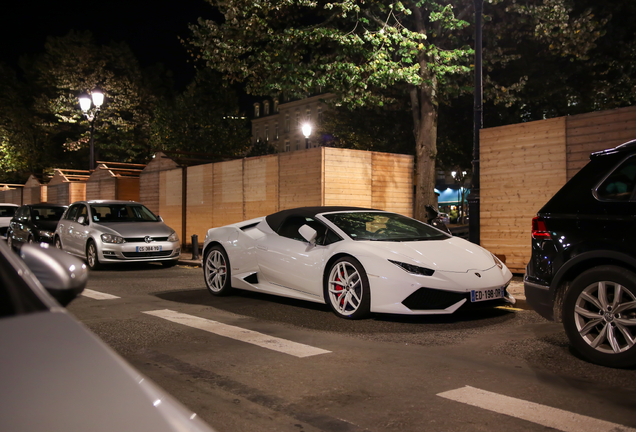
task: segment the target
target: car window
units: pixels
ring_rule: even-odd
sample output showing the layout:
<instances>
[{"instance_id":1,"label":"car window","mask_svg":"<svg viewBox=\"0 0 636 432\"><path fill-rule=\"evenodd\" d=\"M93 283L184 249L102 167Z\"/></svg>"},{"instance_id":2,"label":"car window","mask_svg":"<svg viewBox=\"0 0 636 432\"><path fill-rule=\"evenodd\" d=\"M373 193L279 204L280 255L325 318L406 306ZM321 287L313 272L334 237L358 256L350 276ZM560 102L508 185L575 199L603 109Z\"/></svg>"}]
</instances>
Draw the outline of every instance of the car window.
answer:
<instances>
[{"instance_id":1,"label":"car window","mask_svg":"<svg viewBox=\"0 0 636 432\"><path fill-rule=\"evenodd\" d=\"M87 207L84 205L80 205L75 220L77 220L81 217L83 216L85 221L86 222L87 222L88 214Z\"/></svg>"},{"instance_id":2,"label":"car window","mask_svg":"<svg viewBox=\"0 0 636 432\"><path fill-rule=\"evenodd\" d=\"M606 201L629 201L632 197L636 183L636 157L630 157L618 166L596 189L596 196L599 200Z\"/></svg>"},{"instance_id":3,"label":"car window","mask_svg":"<svg viewBox=\"0 0 636 432\"><path fill-rule=\"evenodd\" d=\"M64 207L38 207L36 208L32 208L31 213L32 218L34 222L52 222L59 221L65 209Z\"/></svg>"},{"instance_id":4,"label":"car window","mask_svg":"<svg viewBox=\"0 0 636 432\"><path fill-rule=\"evenodd\" d=\"M16 209L17 211L18 207L8 206L0 206L0 217L13 217L16 213Z\"/></svg>"},{"instance_id":5,"label":"car window","mask_svg":"<svg viewBox=\"0 0 636 432\"><path fill-rule=\"evenodd\" d=\"M101 204L91 205L91 211L93 222L156 222L160 220L151 211L141 204L129 204Z\"/></svg>"},{"instance_id":6,"label":"car window","mask_svg":"<svg viewBox=\"0 0 636 432\"><path fill-rule=\"evenodd\" d=\"M64 219L71 220L75 220L75 215L76 217L79 207L79 205L72 205L66 214L64 218Z\"/></svg>"},{"instance_id":7,"label":"car window","mask_svg":"<svg viewBox=\"0 0 636 432\"><path fill-rule=\"evenodd\" d=\"M341 240L339 236L329 229L322 223L310 217L306 217L297 215L290 216L282 223L277 232L280 236L290 238L299 241L306 242L306 240L300 235L299 230L303 225L307 225L316 230L317 236L315 241L317 245L326 245Z\"/></svg>"}]
</instances>

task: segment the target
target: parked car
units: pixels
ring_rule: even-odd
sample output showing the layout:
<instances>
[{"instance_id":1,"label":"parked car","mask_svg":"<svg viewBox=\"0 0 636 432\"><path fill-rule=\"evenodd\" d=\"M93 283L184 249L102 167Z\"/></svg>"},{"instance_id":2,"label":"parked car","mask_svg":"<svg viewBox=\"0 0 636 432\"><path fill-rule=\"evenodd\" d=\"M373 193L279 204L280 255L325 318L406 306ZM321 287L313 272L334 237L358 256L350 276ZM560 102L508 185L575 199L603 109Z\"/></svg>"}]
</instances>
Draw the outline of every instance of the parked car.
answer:
<instances>
[{"instance_id":1,"label":"parked car","mask_svg":"<svg viewBox=\"0 0 636 432\"><path fill-rule=\"evenodd\" d=\"M449 214L445 213L439 213L439 216L443 223L445 224L449 224L450 222L450 218Z\"/></svg>"},{"instance_id":2,"label":"parked car","mask_svg":"<svg viewBox=\"0 0 636 432\"><path fill-rule=\"evenodd\" d=\"M597 364L614 367L629 367L636 364L636 139L614 148L591 154L589 163L559 190L538 213L532 221L532 255L527 267L524 283L527 302L536 311L547 319L562 322L572 346L586 359Z\"/></svg>"},{"instance_id":3,"label":"parked car","mask_svg":"<svg viewBox=\"0 0 636 432\"><path fill-rule=\"evenodd\" d=\"M67 207L64 205L41 203L43 204L34 204L24 205L19 208L11 220L7 234L7 244L12 248L17 247L24 243L45 243L54 244L54 237L57 224Z\"/></svg>"},{"instance_id":4,"label":"parked car","mask_svg":"<svg viewBox=\"0 0 636 432\"><path fill-rule=\"evenodd\" d=\"M71 204L58 223L55 233L55 243L57 247L69 253L86 259L89 268L96 269L103 264L129 262L159 262L168 267L175 265L180 257L180 246L178 234L165 224L161 219L140 203L129 201L80 201Z\"/></svg>"},{"instance_id":5,"label":"parked car","mask_svg":"<svg viewBox=\"0 0 636 432\"><path fill-rule=\"evenodd\" d=\"M14 216L19 206L15 204L6 203L2 203L0 206L0 237L6 238L8 228L10 224L11 220Z\"/></svg>"},{"instance_id":6,"label":"parked car","mask_svg":"<svg viewBox=\"0 0 636 432\"><path fill-rule=\"evenodd\" d=\"M205 283L212 295L223 295L235 288L328 304L337 316L350 319L364 318L372 312L413 315L454 313L460 308L478 305L491 306L503 304L514 304L515 300L505 291L513 275L505 265L491 253L481 247L416 220L397 214L378 210L347 207L305 207L281 211L267 216L208 230L203 247L203 267Z\"/></svg>"},{"instance_id":7,"label":"parked car","mask_svg":"<svg viewBox=\"0 0 636 432\"><path fill-rule=\"evenodd\" d=\"M4 432L33 431L146 431L176 432L180 431L213 432L205 423L136 370L68 313L60 304L66 305L85 288L88 273L85 265L78 259L54 248L45 248L27 244L20 249L20 256L11 252L7 245L0 244L0 357L0 380L2 387L0 394L0 429Z\"/></svg>"}]
</instances>

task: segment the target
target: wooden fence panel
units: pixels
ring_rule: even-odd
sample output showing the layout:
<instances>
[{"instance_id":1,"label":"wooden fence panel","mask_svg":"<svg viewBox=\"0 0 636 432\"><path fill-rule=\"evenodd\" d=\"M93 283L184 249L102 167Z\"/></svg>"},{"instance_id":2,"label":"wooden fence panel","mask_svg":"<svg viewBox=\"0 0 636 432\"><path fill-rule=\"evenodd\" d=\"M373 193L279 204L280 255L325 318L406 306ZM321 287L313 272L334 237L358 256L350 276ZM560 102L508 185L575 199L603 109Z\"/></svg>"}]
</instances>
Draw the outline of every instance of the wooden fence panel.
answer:
<instances>
[{"instance_id":1,"label":"wooden fence panel","mask_svg":"<svg viewBox=\"0 0 636 432\"><path fill-rule=\"evenodd\" d=\"M182 169L178 168L172 170L160 171L159 182L160 200L158 213L163 219L166 224L176 231L180 238L182 237ZM185 239L180 239L184 243Z\"/></svg>"},{"instance_id":2,"label":"wooden fence panel","mask_svg":"<svg viewBox=\"0 0 636 432\"><path fill-rule=\"evenodd\" d=\"M306 206L319 206L324 204L323 189L323 154L324 148L315 148L307 150L291 152L279 154L279 209L281 210Z\"/></svg>"},{"instance_id":3,"label":"wooden fence panel","mask_svg":"<svg viewBox=\"0 0 636 432\"><path fill-rule=\"evenodd\" d=\"M214 167L213 196L213 203L214 213L213 222L214 226L221 226L239 222L245 219L244 215L243 174L243 160L235 160L224 162L216 163Z\"/></svg>"},{"instance_id":4,"label":"wooden fence panel","mask_svg":"<svg viewBox=\"0 0 636 432\"><path fill-rule=\"evenodd\" d=\"M413 168L414 160L413 156L382 153L374 152L372 155L372 207L394 212L411 217L413 214Z\"/></svg>"},{"instance_id":5,"label":"wooden fence panel","mask_svg":"<svg viewBox=\"0 0 636 432\"><path fill-rule=\"evenodd\" d=\"M355 206L368 208L372 207L373 198L372 189L372 173L373 157L371 152L332 148L325 148L323 154L324 178L324 205Z\"/></svg>"},{"instance_id":6,"label":"wooden fence panel","mask_svg":"<svg viewBox=\"0 0 636 432\"><path fill-rule=\"evenodd\" d=\"M191 237L194 233L198 236L199 244L202 245L208 229L213 227L215 210L214 203L214 172L215 164L206 164L187 168L187 190L186 239L183 239L184 243L191 244Z\"/></svg>"},{"instance_id":7,"label":"wooden fence panel","mask_svg":"<svg viewBox=\"0 0 636 432\"><path fill-rule=\"evenodd\" d=\"M559 190L566 180L566 147L565 118L552 119L482 130L480 142L480 165L481 173L480 208L480 231L481 245L495 254L506 256L506 265L514 272L523 272L530 257L530 242L531 220L550 197Z\"/></svg>"},{"instance_id":8,"label":"wooden fence panel","mask_svg":"<svg viewBox=\"0 0 636 432\"><path fill-rule=\"evenodd\" d=\"M279 160L278 155L272 155L260 157L244 159L243 172L244 204L245 220L268 215L279 210Z\"/></svg>"}]
</instances>

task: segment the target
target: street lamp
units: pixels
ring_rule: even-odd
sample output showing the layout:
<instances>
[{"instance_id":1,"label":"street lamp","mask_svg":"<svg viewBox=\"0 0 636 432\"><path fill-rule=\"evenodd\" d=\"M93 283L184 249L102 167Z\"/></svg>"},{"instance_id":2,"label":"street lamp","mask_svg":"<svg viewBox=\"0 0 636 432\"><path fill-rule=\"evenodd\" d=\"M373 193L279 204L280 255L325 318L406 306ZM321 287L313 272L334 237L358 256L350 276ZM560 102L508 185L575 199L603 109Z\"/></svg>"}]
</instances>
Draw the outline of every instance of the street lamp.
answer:
<instances>
[{"instance_id":1,"label":"street lamp","mask_svg":"<svg viewBox=\"0 0 636 432\"><path fill-rule=\"evenodd\" d=\"M311 135L312 129L311 125L309 123L305 123L302 127L302 132L305 137L306 141L306 149L310 148L309 147L309 136Z\"/></svg>"},{"instance_id":2,"label":"street lamp","mask_svg":"<svg viewBox=\"0 0 636 432\"><path fill-rule=\"evenodd\" d=\"M83 113L89 121L91 126L90 133L90 157L89 168L92 172L94 169L94 122L103 103L104 99L104 95L99 88L95 88L91 93L90 96L86 92L81 94L78 99L79 101L80 107Z\"/></svg>"}]
</instances>

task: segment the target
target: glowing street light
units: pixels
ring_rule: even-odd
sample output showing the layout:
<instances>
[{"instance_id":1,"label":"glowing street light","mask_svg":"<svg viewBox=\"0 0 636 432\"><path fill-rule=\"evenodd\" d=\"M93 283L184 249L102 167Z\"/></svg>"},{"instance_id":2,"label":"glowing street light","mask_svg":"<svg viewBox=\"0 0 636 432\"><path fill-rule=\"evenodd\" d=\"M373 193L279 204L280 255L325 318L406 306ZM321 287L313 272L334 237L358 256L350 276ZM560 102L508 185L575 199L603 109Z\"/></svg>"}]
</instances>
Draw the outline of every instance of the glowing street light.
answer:
<instances>
[{"instance_id":1,"label":"glowing street light","mask_svg":"<svg viewBox=\"0 0 636 432\"><path fill-rule=\"evenodd\" d=\"M95 88L90 94L90 97L86 92L81 94L78 98L79 100L80 107L83 113L89 121L91 126L90 133L90 155L89 168L92 172L94 169L94 123L97 116L104 101L104 96L102 92L99 88Z\"/></svg>"},{"instance_id":2,"label":"glowing street light","mask_svg":"<svg viewBox=\"0 0 636 432\"><path fill-rule=\"evenodd\" d=\"M306 141L306 149L310 148L309 147L309 138L311 134L312 130L312 128L310 124L309 123L305 123L302 127L302 132L305 137Z\"/></svg>"}]
</instances>

